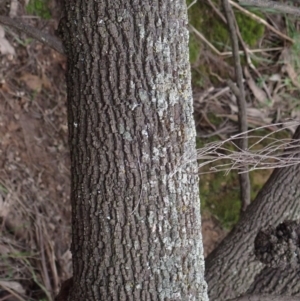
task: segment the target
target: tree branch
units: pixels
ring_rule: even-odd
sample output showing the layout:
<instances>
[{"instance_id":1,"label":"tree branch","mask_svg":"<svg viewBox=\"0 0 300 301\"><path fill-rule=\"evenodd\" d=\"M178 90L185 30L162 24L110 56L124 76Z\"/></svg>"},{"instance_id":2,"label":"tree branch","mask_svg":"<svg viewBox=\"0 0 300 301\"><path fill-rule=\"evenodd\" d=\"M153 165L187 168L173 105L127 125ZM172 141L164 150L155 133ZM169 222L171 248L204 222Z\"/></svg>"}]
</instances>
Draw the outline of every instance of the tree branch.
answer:
<instances>
[{"instance_id":1,"label":"tree branch","mask_svg":"<svg viewBox=\"0 0 300 301\"><path fill-rule=\"evenodd\" d=\"M256 258L266 265L270 267L283 269L290 266L295 268L299 265L300 261L300 249L298 245L299 244L300 230L300 223L297 221L290 221L286 220L278 225L277 227L271 226L258 232L258 233L255 239L255 252Z\"/></svg>"},{"instance_id":2,"label":"tree branch","mask_svg":"<svg viewBox=\"0 0 300 301\"><path fill-rule=\"evenodd\" d=\"M11 27L19 31L24 33L33 38L48 46L53 49L62 54L65 54L63 45L59 38L56 37L47 33L45 33L37 29L32 26L28 25L17 19L13 19L5 16L0 16L0 23Z\"/></svg>"},{"instance_id":3,"label":"tree branch","mask_svg":"<svg viewBox=\"0 0 300 301\"><path fill-rule=\"evenodd\" d=\"M233 56L234 60L235 74L238 90L237 96L238 114L239 132L247 132L248 126L247 126L246 103L244 86L243 81L243 74L240 61L239 52L238 40L237 29L234 23L235 17L231 7L228 0L223 0L223 5L226 17L231 39ZM245 211L247 207L250 203L250 181L248 172L244 172L239 174L239 179L241 191L242 211ZM248 139L246 134L244 137L240 139L239 143L240 151L247 150L248 146ZM248 170L247 166L245 166L245 170Z\"/></svg>"},{"instance_id":4,"label":"tree branch","mask_svg":"<svg viewBox=\"0 0 300 301\"><path fill-rule=\"evenodd\" d=\"M279 3L278 1L262 0L239 0L238 2L242 5L253 6L265 8L271 8L277 10L278 12L291 14L300 16L300 9L297 7L291 5L283 4Z\"/></svg>"}]
</instances>

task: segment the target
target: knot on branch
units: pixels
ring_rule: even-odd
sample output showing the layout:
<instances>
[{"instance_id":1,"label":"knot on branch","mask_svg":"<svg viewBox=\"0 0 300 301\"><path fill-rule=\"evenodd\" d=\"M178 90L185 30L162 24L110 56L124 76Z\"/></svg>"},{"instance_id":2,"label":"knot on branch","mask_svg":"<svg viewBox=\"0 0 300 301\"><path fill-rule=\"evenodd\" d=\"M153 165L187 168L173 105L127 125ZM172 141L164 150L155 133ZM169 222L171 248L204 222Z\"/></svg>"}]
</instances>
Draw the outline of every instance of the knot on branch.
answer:
<instances>
[{"instance_id":1,"label":"knot on branch","mask_svg":"<svg viewBox=\"0 0 300 301\"><path fill-rule=\"evenodd\" d=\"M300 221L284 221L275 228L274 227L270 227L265 230L259 231L255 239L255 255L259 261L265 264L269 267L283 269L287 267L295 268L299 265L300 261Z\"/></svg>"}]
</instances>

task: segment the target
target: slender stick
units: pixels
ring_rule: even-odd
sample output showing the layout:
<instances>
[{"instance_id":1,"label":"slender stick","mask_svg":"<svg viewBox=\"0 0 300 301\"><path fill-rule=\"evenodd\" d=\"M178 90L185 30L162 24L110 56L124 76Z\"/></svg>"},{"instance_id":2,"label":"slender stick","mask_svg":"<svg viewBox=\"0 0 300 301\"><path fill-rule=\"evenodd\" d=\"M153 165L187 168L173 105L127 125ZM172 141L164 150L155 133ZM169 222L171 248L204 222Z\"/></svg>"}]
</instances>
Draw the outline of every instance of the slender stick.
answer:
<instances>
[{"instance_id":1,"label":"slender stick","mask_svg":"<svg viewBox=\"0 0 300 301\"><path fill-rule=\"evenodd\" d=\"M264 0L239 0L239 3L243 5L260 7L264 8L268 8L276 10L277 12L284 13L292 14L298 16L300 15L300 9L297 7L285 4L282 4L276 1Z\"/></svg>"},{"instance_id":2,"label":"slender stick","mask_svg":"<svg viewBox=\"0 0 300 301\"><path fill-rule=\"evenodd\" d=\"M235 71L237 85L239 90L237 94L238 115L239 131L242 132L246 132L248 128L247 121L245 92L243 82L243 74L239 54L238 37L235 24L234 23L235 17L231 7L228 0L223 0L223 5L227 22L229 28L232 46L232 50L233 54ZM239 174L239 179L241 191L242 211L245 211L247 207L250 203L250 183L249 174L247 171L248 167L245 166L245 172ZM243 151L248 149L248 139L246 135L239 140L239 146L242 152Z\"/></svg>"}]
</instances>

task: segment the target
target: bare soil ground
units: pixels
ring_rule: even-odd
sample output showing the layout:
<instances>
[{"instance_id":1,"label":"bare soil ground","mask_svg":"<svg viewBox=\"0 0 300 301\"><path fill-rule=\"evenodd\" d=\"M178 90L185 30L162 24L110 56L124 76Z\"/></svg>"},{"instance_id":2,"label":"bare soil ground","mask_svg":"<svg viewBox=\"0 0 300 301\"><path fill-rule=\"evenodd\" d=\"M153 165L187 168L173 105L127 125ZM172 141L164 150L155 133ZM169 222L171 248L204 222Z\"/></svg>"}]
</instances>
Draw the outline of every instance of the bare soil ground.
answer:
<instances>
[{"instance_id":1,"label":"bare soil ground","mask_svg":"<svg viewBox=\"0 0 300 301\"><path fill-rule=\"evenodd\" d=\"M228 233L221 226L219 222L209 214L205 212L203 213L202 214L202 231L203 239L204 251L204 255L205 257L214 250L226 235Z\"/></svg>"},{"instance_id":2,"label":"bare soil ground","mask_svg":"<svg viewBox=\"0 0 300 301\"><path fill-rule=\"evenodd\" d=\"M68 141L67 133L66 92L64 72L66 67L66 61L64 57L37 42L33 41L24 46L20 41L25 41L27 37L17 35L8 29L8 38L15 50L16 56L2 55L0 63L0 219L0 298L15 296L16 300L51 300L58 291L61 281L71 276L70 232L70 221L71 215L69 199L70 182ZM52 31L55 25L52 21L46 23L39 20L28 20L39 27L43 26L48 30Z\"/></svg>"}]
</instances>

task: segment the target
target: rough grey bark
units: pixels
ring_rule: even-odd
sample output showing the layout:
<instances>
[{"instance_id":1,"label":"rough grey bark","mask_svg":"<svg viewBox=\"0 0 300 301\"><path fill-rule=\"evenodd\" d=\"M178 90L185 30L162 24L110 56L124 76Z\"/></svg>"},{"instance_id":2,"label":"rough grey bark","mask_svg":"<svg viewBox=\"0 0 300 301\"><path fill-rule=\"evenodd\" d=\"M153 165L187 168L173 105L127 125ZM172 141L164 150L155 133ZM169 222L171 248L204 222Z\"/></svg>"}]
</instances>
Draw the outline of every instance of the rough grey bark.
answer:
<instances>
[{"instance_id":1,"label":"rough grey bark","mask_svg":"<svg viewBox=\"0 0 300 301\"><path fill-rule=\"evenodd\" d=\"M296 269L289 268L283 269L274 268L270 267L265 267L255 278L254 282L251 285L246 294L271 294L274 296L283 296L281 295L297 296L298 300L300 300L300 268Z\"/></svg>"},{"instance_id":2,"label":"rough grey bark","mask_svg":"<svg viewBox=\"0 0 300 301\"><path fill-rule=\"evenodd\" d=\"M265 264L265 267L258 276L255 277L255 280L249 288L248 293L255 294L266 294L281 295L298 296L298 300L300 300L300 247L300 225L299 221L285 221L277 226L276 228L270 227L259 232L255 240L255 255L261 262Z\"/></svg>"},{"instance_id":3,"label":"rough grey bark","mask_svg":"<svg viewBox=\"0 0 300 301\"><path fill-rule=\"evenodd\" d=\"M68 300L207 300L202 243L197 168L195 157L195 134L188 51L187 15L185 1L181 0L166 1L108 0L73 0L65 2L65 17L61 20L60 28L68 60L67 82L68 96L68 118L72 181L71 187L72 223L73 284Z\"/></svg>"},{"instance_id":4,"label":"rough grey bark","mask_svg":"<svg viewBox=\"0 0 300 301\"><path fill-rule=\"evenodd\" d=\"M256 258L267 266L281 269L296 268L300 267L300 249L299 245L300 239L300 223L297 221L284 221L275 227L271 226L258 232L254 244L254 250Z\"/></svg>"},{"instance_id":5,"label":"rough grey bark","mask_svg":"<svg viewBox=\"0 0 300 301\"><path fill-rule=\"evenodd\" d=\"M240 297L230 301L299 301L300 299L296 297L292 297L287 295L282 296L266 295L247 295Z\"/></svg>"},{"instance_id":6,"label":"rough grey bark","mask_svg":"<svg viewBox=\"0 0 300 301\"><path fill-rule=\"evenodd\" d=\"M231 232L213 252L208 257L206 261L206 278L209 290L209 296L211 300L223 300L232 299L244 293L248 290L256 275L258 275L264 266L255 258L254 251L254 241L256 236L260 229L270 225L276 225L284 220L293 219L298 219L300 216L300 164L275 170L254 201L247 209L236 226ZM299 141L292 151L295 156L299 156L300 150ZM300 138L300 127L298 127L294 136L295 140Z\"/></svg>"}]
</instances>

